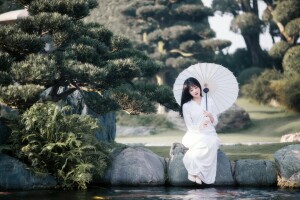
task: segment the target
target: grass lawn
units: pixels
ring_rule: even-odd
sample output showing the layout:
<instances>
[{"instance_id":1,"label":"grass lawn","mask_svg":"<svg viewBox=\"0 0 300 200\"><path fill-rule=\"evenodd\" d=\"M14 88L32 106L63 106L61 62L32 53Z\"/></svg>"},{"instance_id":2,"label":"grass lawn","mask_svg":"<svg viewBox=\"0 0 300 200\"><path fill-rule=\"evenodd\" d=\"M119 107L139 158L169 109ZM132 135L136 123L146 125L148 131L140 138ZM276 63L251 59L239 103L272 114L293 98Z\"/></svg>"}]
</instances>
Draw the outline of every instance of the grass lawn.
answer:
<instances>
[{"instance_id":1,"label":"grass lawn","mask_svg":"<svg viewBox=\"0 0 300 200\"><path fill-rule=\"evenodd\" d=\"M243 143L241 144L258 143L274 143L279 142L282 135L290 133L300 132L300 114L292 112L287 111L281 108L275 108L270 106L260 105L243 98L239 98L236 103L241 107L245 109L249 114L252 122L251 126L246 129L240 131L223 133L218 134L223 144L236 144ZM158 129L161 127L159 133L147 136L140 136L118 137L116 138L116 142L130 144L134 143L143 144L149 146L171 146L175 142L181 142L181 138L184 136L184 131L168 128L170 125L166 126L162 126L156 122ZM136 119L134 123L126 119L122 123L126 120L129 126L133 123L135 125L137 124ZM139 117L134 117L137 119ZM153 115L150 116L153 118Z\"/></svg>"},{"instance_id":2,"label":"grass lawn","mask_svg":"<svg viewBox=\"0 0 300 200\"><path fill-rule=\"evenodd\" d=\"M273 156L274 152L283 147L292 143L279 143L281 136L290 133L300 132L300 114L298 113L291 112L281 108L275 108L270 106L260 105L243 98L239 98L236 103L241 107L245 109L249 114L252 122L251 126L246 129L240 131L224 133L220 133L218 134L222 142L221 150L223 150L229 158L230 160L247 159L261 159L274 160ZM116 142L120 143L131 144L144 145L155 153L164 157L169 157L170 148L174 142L180 142L184 134L184 131L173 129L169 123L165 123L165 119L160 116L156 118L153 114L148 117L144 115L141 119L137 116L131 119L127 118L121 119L121 124L131 126L141 125L145 126L148 122L153 126L158 127L159 133L147 136L116 137Z\"/></svg>"},{"instance_id":3,"label":"grass lawn","mask_svg":"<svg viewBox=\"0 0 300 200\"><path fill-rule=\"evenodd\" d=\"M288 145L295 144L300 144L300 142L296 142L292 143L281 143L265 144L243 145L240 144L236 145L222 145L220 149L227 155L230 160L249 159L261 159L274 161L274 159L273 154L278 150ZM146 148L148 148L155 153L163 157L169 157L170 147L171 146L150 146Z\"/></svg>"}]
</instances>

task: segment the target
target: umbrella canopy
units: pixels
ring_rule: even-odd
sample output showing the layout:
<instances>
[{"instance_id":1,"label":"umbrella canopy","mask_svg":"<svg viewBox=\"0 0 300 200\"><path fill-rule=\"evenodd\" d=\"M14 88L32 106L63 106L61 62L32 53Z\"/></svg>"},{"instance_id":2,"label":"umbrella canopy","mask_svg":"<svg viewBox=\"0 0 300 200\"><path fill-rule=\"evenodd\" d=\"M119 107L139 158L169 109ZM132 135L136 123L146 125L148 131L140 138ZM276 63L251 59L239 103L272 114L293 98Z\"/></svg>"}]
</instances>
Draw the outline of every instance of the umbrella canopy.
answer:
<instances>
[{"instance_id":1,"label":"umbrella canopy","mask_svg":"<svg viewBox=\"0 0 300 200\"><path fill-rule=\"evenodd\" d=\"M224 67L220 65L212 63L199 63L189 67L181 72L176 79L173 87L173 91L176 101L180 106L181 102L181 98L184 81L188 78L192 77L197 79L201 85L204 92L207 87L209 91L205 94L207 99L208 96L210 101L211 99L215 107L214 111L218 114L224 111L230 107L236 101L238 94L239 89L238 84L236 78L231 71Z\"/></svg>"},{"instance_id":2,"label":"umbrella canopy","mask_svg":"<svg viewBox=\"0 0 300 200\"><path fill-rule=\"evenodd\" d=\"M25 18L29 16L28 11L25 9L20 9L22 10L17 10L4 13L0 15L0 24L6 24L13 23L17 21L19 19Z\"/></svg>"}]
</instances>

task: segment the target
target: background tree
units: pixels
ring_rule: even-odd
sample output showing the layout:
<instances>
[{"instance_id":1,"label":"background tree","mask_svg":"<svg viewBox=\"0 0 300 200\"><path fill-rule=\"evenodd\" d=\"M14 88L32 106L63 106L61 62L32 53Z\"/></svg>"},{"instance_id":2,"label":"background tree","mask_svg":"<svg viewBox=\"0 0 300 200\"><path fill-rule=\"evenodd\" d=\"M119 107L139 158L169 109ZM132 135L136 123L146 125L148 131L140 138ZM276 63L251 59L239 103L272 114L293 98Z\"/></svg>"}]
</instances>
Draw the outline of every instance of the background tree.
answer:
<instances>
[{"instance_id":1,"label":"background tree","mask_svg":"<svg viewBox=\"0 0 300 200\"><path fill-rule=\"evenodd\" d=\"M298 43L300 28L299 29L300 20L300 2L296 0L278 1L280 0L264 0L268 7L264 10L263 19L264 21L269 24L270 28L270 33L275 43L275 37L280 37L280 41L273 45L269 52L270 56L274 59L274 63L277 68L282 69L282 63L285 70L290 67L284 67L290 63L297 63L297 61L289 61L285 64L283 64L283 59L288 50L293 47L300 44Z\"/></svg>"},{"instance_id":2,"label":"background tree","mask_svg":"<svg viewBox=\"0 0 300 200\"><path fill-rule=\"evenodd\" d=\"M67 153L62 155L64 163L56 162L55 174L62 183L70 187L77 186L84 189L92 171L93 161L86 156L98 145L86 146L90 141L81 135L89 126L92 130L94 125L91 119L84 120L79 116L68 117L64 108L59 109L48 102L60 102L75 91L79 91L90 109L97 113L103 114L121 109L131 114L155 112L155 101L169 108L177 108L171 90L167 87L148 83L144 78L154 76L159 70L161 66L141 52L133 48L129 40L123 37L117 36L103 26L95 23L83 23L82 19L88 15L90 10L97 6L97 0L54 0L50 1L38 0L19 0L18 2L28 9L30 16L14 25L0 25L0 99L1 103L18 110L21 115L19 125L13 127L12 139L19 144L13 145L26 156L29 164L42 170L44 166L49 172L53 172L50 164L42 165L37 161L52 162L51 157L36 153L50 150L49 155L60 153ZM78 179L79 175L71 171L72 162L83 179ZM50 94L42 99L40 95L48 88ZM66 149L73 149L72 160L69 159ZM76 150L82 147L88 152L82 153ZM104 158L97 154L97 159ZM73 128L66 125L71 123ZM86 161L85 165L79 165ZM56 123L65 127L57 126ZM41 151L36 150L43 147ZM105 162L101 160L98 164ZM62 86L65 90L61 91ZM43 134L48 137L42 137ZM49 132L43 133L44 130Z\"/></svg>"},{"instance_id":3,"label":"background tree","mask_svg":"<svg viewBox=\"0 0 300 200\"><path fill-rule=\"evenodd\" d=\"M21 8L22 8L22 5L19 3L14 1L8 0L0 0L0 14L6 12L14 10Z\"/></svg>"},{"instance_id":4,"label":"background tree","mask_svg":"<svg viewBox=\"0 0 300 200\"><path fill-rule=\"evenodd\" d=\"M258 0L213 0L212 4L212 8L216 11L220 12L222 14L230 14L234 17L231 23L231 29L233 32L241 34L243 36L247 49L249 53L249 57L251 58L251 66L262 67L269 67L270 64L267 53L262 50L259 41L259 36L265 29L264 23L260 20L258 10Z\"/></svg>"},{"instance_id":5,"label":"background tree","mask_svg":"<svg viewBox=\"0 0 300 200\"><path fill-rule=\"evenodd\" d=\"M295 111L300 112L300 92L299 88L300 82L300 50L299 46L300 20L300 2L296 0L288 0L284 1L280 0L263 0L268 5L263 15L263 19L270 25L270 33L273 37L280 37L280 41L279 41L273 45L269 52L274 61L274 65L282 71L279 72L267 71L257 78L252 81L249 86L246 87L246 93L249 97L253 97L254 93L260 93L261 88L265 88L264 95L257 96L257 101L265 103L269 103L273 98L284 106ZM250 89L251 86L254 89Z\"/></svg>"},{"instance_id":6,"label":"background tree","mask_svg":"<svg viewBox=\"0 0 300 200\"><path fill-rule=\"evenodd\" d=\"M96 20L106 24L114 30L121 32L126 35L128 35L135 40L135 47L146 52L150 57L163 62L164 68L156 77L159 84L165 84L172 85L177 74L176 68L180 70L198 62L212 62L215 58L215 51L219 51L231 45L230 41L217 40L213 40L215 33L210 27L208 21L208 17L213 15L212 9L204 6L201 0L196 0L192 1L188 0L164 0L122 1L114 0L112 1L100 1L105 6L94 10L91 16L86 20L91 21Z\"/></svg>"}]
</instances>

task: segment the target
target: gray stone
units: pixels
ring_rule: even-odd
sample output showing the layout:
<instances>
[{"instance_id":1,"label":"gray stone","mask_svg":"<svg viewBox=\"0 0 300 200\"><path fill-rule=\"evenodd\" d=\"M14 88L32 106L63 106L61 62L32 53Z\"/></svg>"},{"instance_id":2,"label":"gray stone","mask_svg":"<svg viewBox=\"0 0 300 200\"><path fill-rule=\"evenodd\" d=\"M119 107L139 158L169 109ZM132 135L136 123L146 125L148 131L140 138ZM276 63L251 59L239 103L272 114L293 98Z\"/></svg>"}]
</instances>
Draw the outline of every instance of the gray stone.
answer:
<instances>
[{"instance_id":1,"label":"gray stone","mask_svg":"<svg viewBox=\"0 0 300 200\"><path fill-rule=\"evenodd\" d=\"M11 132L11 131L8 127L3 124L1 120L0 121L0 145L5 143L9 136L10 136Z\"/></svg>"},{"instance_id":2,"label":"gray stone","mask_svg":"<svg viewBox=\"0 0 300 200\"><path fill-rule=\"evenodd\" d=\"M184 165L182 160L185 153L186 153L187 149L185 146L180 143L174 143L171 148L170 151L170 158L168 166L168 181L170 185L179 186L189 185L193 185L196 184L188 180L188 173Z\"/></svg>"},{"instance_id":3,"label":"gray stone","mask_svg":"<svg viewBox=\"0 0 300 200\"><path fill-rule=\"evenodd\" d=\"M168 180L170 185L179 186L190 185L194 185L196 184L190 181L187 179L188 173L182 161L183 157L187 150L181 143L174 143L170 151L170 159L168 167ZM235 183L232 175L231 166L230 162L225 154L220 150L218 151L217 160L217 169L216 180L214 184L215 185L234 185Z\"/></svg>"},{"instance_id":4,"label":"gray stone","mask_svg":"<svg viewBox=\"0 0 300 200\"><path fill-rule=\"evenodd\" d=\"M251 124L251 121L249 115L244 109L240 107L235 104L233 104L228 110L224 112L219 115L218 120L219 121L216 127L216 131L218 132L222 132L235 131L243 129ZM186 127L183 119L179 116L178 112L170 111L169 111L166 116L169 121L173 122L174 126L178 129L184 131L186 131Z\"/></svg>"},{"instance_id":5,"label":"gray stone","mask_svg":"<svg viewBox=\"0 0 300 200\"><path fill-rule=\"evenodd\" d=\"M281 137L280 142L295 142L300 141L300 132L298 133L294 133L286 134Z\"/></svg>"},{"instance_id":6,"label":"gray stone","mask_svg":"<svg viewBox=\"0 0 300 200\"><path fill-rule=\"evenodd\" d=\"M290 145L278 150L274 153L275 163L277 168L279 172L280 177L286 180L288 179L294 174L300 171L300 144L296 144L294 145Z\"/></svg>"},{"instance_id":7,"label":"gray stone","mask_svg":"<svg viewBox=\"0 0 300 200\"><path fill-rule=\"evenodd\" d=\"M300 144L296 144L294 145L290 145L278 150L274 154L275 162L277 170L278 168L279 178L278 185L282 187L295 187L299 188L300 186Z\"/></svg>"},{"instance_id":8,"label":"gray stone","mask_svg":"<svg viewBox=\"0 0 300 200\"><path fill-rule=\"evenodd\" d=\"M214 186L215 185L235 185L235 180L234 182L232 171L231 164L228 158L225 154L225 153L220 150L218 150L217 161L216 182L215 180Z\"/></svg>"},{"instance_id":9,"label":"gray stone","mask_svg":"<svg viewBox=\"0 0 300 200\"><path fill-rule=\"evenodd\" d=\"M112 185L131 185L135 186L150 185L161 185L165 184L166 174L166 163L165 159L155 154L148 149L141 147L128 147L123 150L114 157L112 164L101 179L102 179L102 183L109 183Z\"/></svg>"},{"instance_id":10,"label":"gray stone","mask_svg":"<svg viewBox=\"0 0 300 200\"><path fill-rule=\"evenodd\" d=\"M216 131L218 132L222 132L235 131L240 130L250 125L251 123L251 121L249 115L244 109L240 107L235 104L229 108L229 109L222 113L220 115L218 119L219 122L218 123L216 127Z\"/></svg>"},{"instance_id":11,"label":"gray stone","mask_svg":"<svg viewBox=\"0 0 300 200\"><path fill-rule=\"evenodd\" d=\"M56 180L53 177L46 174L36 174L28 168L28 166L16 159L4 154L0 154L0 188L9 190L14 189L27 189L25 190L34 189L49 189L54 188L57 184Z\"/></svg>"},{"instance_id":12,"label":"gray stone","mask_svg":"<svg viewBox=\"0 0 300 200\"><path fill-rule=\"evenodd\" d=\"M11 133L11 129L5 125L4 120L12 120L16 119L19 115L19 114L18 110L10 108L10 107L5 104L4 104L0 102L0 145L5 143L8 138L9 137Z\"/></svg>"},{"instance_id":13,"label":"gray stone","mask_svg":"<svg viewBox=\"0 0 300 200\"><path fill-rule=\"evenodd\" d=\"M271 186L276 184L277 182L277 174L276 169L274 165L271 161L261 160L256 160L246 159L244 160L240 160L236 161L235 168L234 177L237 182L239 185L256 186Z\"/></svg>"},{"instance_id":14,"label":"gray stone","mask_svg":"<svg viewBox=\"0 0 300 200\"><path fill-rule=\"evenodd\" d=\"M12 120L16 119L19 115L19 111L15 109L11 108L5 104L4 104L0 102L0 118L3 118L8 120Z\"/></svg>"}]
</instances>

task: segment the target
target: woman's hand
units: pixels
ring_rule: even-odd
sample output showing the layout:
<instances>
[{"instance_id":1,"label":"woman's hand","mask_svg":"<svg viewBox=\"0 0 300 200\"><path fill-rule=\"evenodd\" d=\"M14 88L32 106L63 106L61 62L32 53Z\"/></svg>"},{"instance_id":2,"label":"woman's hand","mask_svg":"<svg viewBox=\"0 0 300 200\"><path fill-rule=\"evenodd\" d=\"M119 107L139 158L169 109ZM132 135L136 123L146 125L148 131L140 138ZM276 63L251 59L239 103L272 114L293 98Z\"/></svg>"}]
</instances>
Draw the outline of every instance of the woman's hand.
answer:
<instances>
[{"instance_id":1,"label":"woman's hand","mask_svg":"<svg viewBox=\"0 0 300 200\"><path fill-rule=\"evenodd\" d=\"M205 111L203 112L204 116L209 118L211 123L215 122L214 121L214 119L211 113L207 111Z\"/></svg>"}]
</instances>

